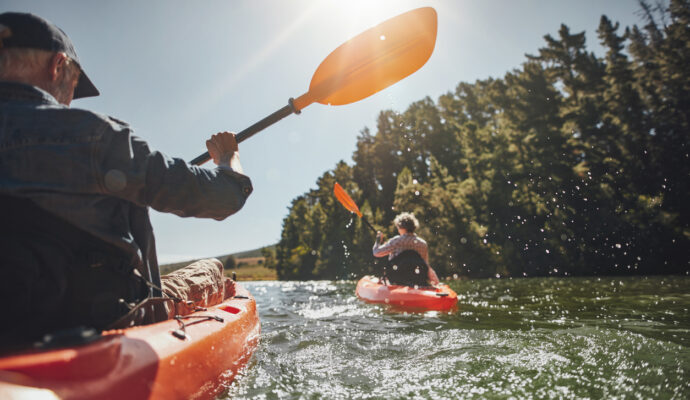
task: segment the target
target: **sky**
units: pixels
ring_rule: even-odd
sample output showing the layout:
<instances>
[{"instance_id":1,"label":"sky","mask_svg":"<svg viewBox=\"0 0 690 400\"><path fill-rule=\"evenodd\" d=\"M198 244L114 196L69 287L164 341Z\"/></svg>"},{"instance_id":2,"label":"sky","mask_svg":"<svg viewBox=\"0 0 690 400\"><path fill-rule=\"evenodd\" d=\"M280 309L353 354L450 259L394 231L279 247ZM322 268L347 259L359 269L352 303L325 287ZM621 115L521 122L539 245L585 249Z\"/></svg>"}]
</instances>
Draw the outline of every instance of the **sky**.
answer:
<instances>
[{"instance_id":1,"label":"sky","mask_svg":"<svg viewBox=\"0 0 690 400\"><path fill-rule=\"evenodd\" d=\"M374 133L376 116L383 110L403 111L412 103L428 96L435 101L460 83L501 76L521 66L527 54L537 54L546 33L556 37L562 22L573 32L586 31L588 49L602 55L595 32L602 14L624 26L641 25L638 0L436 0L204 0L129 0L107 1L71 0L1 0L0 11L33 12L60 26L73 40L82 66L101 93L99 97L75 100L71 107L92 110L125 121L153 148L171 156L190 160L205 151L205 140L218 131L240 131L288 104L288 99L307 92L313 72L328 54L351 37L385 20L415 8L432 6L438 13L437 43L430 59L419 71L369 98L344 106L312 105L288 117L240 144L240 155L245 174L252 179L254 190L241 211L223 221L184 218L151 211L160 263L166 263L235 253L278 243L291 200L315 187L317 178L343 160L351 164L357 138L366 126Z\"/></svg>"}]
</instances>

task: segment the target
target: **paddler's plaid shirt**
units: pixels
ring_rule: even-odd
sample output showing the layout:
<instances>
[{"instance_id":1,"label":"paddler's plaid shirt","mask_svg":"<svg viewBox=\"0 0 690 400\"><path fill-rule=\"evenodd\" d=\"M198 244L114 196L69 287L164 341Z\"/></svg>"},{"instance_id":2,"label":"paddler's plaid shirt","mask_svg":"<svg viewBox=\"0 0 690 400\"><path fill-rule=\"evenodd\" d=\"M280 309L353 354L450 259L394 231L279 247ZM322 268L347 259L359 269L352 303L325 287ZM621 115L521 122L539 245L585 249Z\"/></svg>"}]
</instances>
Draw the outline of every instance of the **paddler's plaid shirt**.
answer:
<instances>
[{"instance_id":1,"label":"paddler's plaid shirt","mask_svg":"<svg viewBox=\"0 0 690 400\"><path fill-rule=\"evenodd\" d=\"M382 245L379 245L378 241L374 243L373 252L374 257L382 257L388 254L389 260L406 250L413 250L419 253L426 263L429 266L428 253L428 247L426 242L413 233L407 233L403 235L398 235L392 238Z\"/></svg>"}]
</instances>

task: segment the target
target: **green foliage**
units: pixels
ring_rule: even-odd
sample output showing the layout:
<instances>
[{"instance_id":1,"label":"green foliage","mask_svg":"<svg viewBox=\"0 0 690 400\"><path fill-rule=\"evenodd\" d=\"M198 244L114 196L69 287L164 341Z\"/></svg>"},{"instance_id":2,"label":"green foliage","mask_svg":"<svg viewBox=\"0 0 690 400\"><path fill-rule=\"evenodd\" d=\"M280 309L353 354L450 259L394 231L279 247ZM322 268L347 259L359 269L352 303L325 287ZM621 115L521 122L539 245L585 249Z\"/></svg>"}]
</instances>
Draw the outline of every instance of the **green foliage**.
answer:
<instances>
[{"instance_id":1,"label":"green foliage","mask_svg":"<svg viewBox=\"0 0 690 400\"><path fill-rule=\"evenodd\" d=\"M276 269L277 264L275 250L270 247L264 247L260 249L261 255L264 259L263 266L270 269Z\"/></svg>"},{"instance_id":2,"label":"green foliage","mask_svg":"<svg viewBox=\"0 0 690 400\"><path fill-rule=\"evenodd\" d=\"M224 265L224 269L228 270L236 268L238 266L236 258L232 255L229 255L225 260Z\"/></svg>"},{"instance_id":3,"label":"green foliage","mask_svg":"<svg viewBox=\"0 0 690 400\"><path fill-rule=\"evenodd\" d=\"M351 166L342 161L319 178L314 189L295 199L283 224L281 239L276 248L275 265L279 279L320 279L351 278L374 271L377 267L370 251L375 235L337 202L332 192L336 180L352 196L367 220L390 237L395 234L390 221L401 211L414 212L421 224L418 234L430 244L430 261L441 277L460 275L472 277L615 274L687 273L690 242L690 214L686 205L690 182L689 138L690 108L690 8L688 0L671 0L669 9L658 15L643 1L647 25L621 30L618 24L602 16L596 35L606 52L601 58L586 50L585 33L573 33L563 24L555 37L545 35L545 46L504 77L461 84L434 103L429 97L411 104L402 114L388 110L380 112L374 133L365 128L358 139Z\"/></svg>"}]
</instances>

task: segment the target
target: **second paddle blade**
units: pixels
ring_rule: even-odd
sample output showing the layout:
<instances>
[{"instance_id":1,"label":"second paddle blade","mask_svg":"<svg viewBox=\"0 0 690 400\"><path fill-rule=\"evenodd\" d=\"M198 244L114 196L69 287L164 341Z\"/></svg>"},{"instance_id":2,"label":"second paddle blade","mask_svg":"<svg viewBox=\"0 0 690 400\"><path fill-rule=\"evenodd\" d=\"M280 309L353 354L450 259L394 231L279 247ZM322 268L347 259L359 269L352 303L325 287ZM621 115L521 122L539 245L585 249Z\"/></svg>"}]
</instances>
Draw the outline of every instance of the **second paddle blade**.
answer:
<instances>
[{"instance_id":1,"label":"second paddle blade","mask_svg":"<svg viewBox=\"0 0 690 400\"><path fill-rule=\"evenodd\" d=\"M336 182L334 185L334 194L339 202L347 209L353 213L357 214L361 219L362 214L356 204L340 185Z\"/></svg>"}]
</instances>

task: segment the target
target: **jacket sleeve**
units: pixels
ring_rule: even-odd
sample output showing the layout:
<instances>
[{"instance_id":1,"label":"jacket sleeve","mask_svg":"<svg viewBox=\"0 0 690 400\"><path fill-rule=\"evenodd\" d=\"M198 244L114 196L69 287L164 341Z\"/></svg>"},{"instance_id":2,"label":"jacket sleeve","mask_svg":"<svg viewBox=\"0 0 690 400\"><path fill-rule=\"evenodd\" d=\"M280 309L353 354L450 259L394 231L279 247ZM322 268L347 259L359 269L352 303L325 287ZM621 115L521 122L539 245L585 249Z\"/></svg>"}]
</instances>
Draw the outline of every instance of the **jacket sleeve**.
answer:
<instances>
[{"instance_id":1,"label":"jacket sleeve","mask_svg":"<svg viewBox=\"0 0 690 400\"><path fill-rule=\"evenodd\" d=\"M383 257L391 253L398 248L397 241L398 236L396 236L387 241L385 244L381 245L376 241L373 248L373 255L376 257Z\"/></svg>"},{"instance_id":2,"label":"jacket sleeve","mask_svg":"<svg viewBox=\"0 0 690 400\"><path fill-rule=\"evenodd\" d=\"M151 207L158 211L171 213L184 217L189 216L222 220L240 210L253 189L249 178L232 170L219 168L208 169L190 165L180 158L173 158L156 151L151 150L145 141L133 135L131 129L125 125L112 122L111 127L105 131L94 152L96 174L101 183L102 190L107 194L125 199L139 205Z\"/></svg>"}]
</instances>

